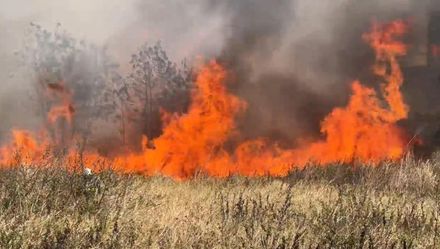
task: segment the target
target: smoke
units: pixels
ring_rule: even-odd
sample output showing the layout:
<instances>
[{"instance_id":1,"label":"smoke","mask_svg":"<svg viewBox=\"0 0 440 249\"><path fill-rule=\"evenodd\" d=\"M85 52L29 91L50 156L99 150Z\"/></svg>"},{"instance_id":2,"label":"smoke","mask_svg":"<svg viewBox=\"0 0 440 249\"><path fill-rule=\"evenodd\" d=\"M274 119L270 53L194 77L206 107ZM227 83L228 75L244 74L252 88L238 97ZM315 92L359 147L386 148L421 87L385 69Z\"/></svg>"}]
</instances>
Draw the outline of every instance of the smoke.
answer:
<instances>
[{"instance_id":1,"label":"smoke","mask_svg":"<svg viewBox=\"0 0 440 249\"><path fill-rule=\"evenodd\" d=\"M2 128L16 125L23 120L11 114L11 107L24 116L30 115L26 104L16 108L26 94L26 84L33 79L21 77L19 61L12 53L22 48L29 22L37 23L50 30L58 23L73 36L109 48L109 52L120 65L122 72L127 72L130 55L145 42L161 40L171 57L176 61L186 58L192 60L200 56L207 58L215 57L225 64L230 73L230 89L249 103L248 111L241 122L244 137L268 136L291 140L299 136L316 136L319 132L319 122L334 106L346 104L349 91L348 85L357 78L372 80L368 77L373 56L360 37L368 28L373 18L384 21L396 18L413 18L415 29L422 31L429 11L440 5L428 0L378 0L366 1L344 0L278 0L274 1L258 0L227 0L223 1L207 0L128 0L124 1L112 0L68 0L62 1L46 0L24 1L0 0L0 63L1 97L0 117L3 121ZM425 37L422 33L414 39L415 49L422 49Z\"/></svg>"},{"instance_id":2,"label":"smoke","mask_svg":"<svg viewBox=\"0 0 440 249\"><path fill-rule=\"evenodd\" d=\"M226 34L226 40L221 57L233 74L238 85L233 86L237 93L248 101L249 109L243 123L245 135L251 137L264 135L291 140L298 137L312 137L318 135L320 122L333 107L345 105L349 94L349 85L354 80L359 79L378 88L377 80L371 77L371 68L374 58L372 51L361 38L374 20L386 22L397 18L408 19L413 25L412 37L408 37L412 49L406 61L409 65L414 59L414 54L426 53L426 28L430 11L440 7L439 3L427 1L395 0L382 1L378 0L368 1L338 0L334 1L302 0L280 0L276 1L224 1L220 4L212 2L214 6L222 5L231 18L227 22L230 28ZM414 89L408 88L409 93Z\"/></svg>"},{"instance_id":3,"label":"smoke","mask_svg":"<svg viewBox=\"0 0 440 249\"><path fill-rule=\"evenodd\" d=\"M148 2L136 0L120 1L109 1L105 0L91 1L80 0L54 1L49 0L25 1L0 0L0 57L0 103L0 117L2 121L0 133L7 134L12 127L21 127L26 128L37 127L38 123L35 117L35 100L30 98L35 79L29 75L30 68L24 68L20 59L15 53L22 51L29 38L30 22L41 26L49 31L53 31L61 24L61 30L66 30L68 34L79 41L84 40L89 43L108 47L108 52L114 61L119 64L121 73L127 75L130 69L128 62L135 51L146 42L153 44L160 39L173 60L178 61L184 58L198 56L214 56L220 51L223 33L221 29L221 16L214 13L204 13L200 1L186 2L172 1L164 2L160 1ZM85 62L83 67L73 69L75 74L81 74L82 69L86 75L91 69L86 67L89 63Z\"/></svg>"}]
</instances>

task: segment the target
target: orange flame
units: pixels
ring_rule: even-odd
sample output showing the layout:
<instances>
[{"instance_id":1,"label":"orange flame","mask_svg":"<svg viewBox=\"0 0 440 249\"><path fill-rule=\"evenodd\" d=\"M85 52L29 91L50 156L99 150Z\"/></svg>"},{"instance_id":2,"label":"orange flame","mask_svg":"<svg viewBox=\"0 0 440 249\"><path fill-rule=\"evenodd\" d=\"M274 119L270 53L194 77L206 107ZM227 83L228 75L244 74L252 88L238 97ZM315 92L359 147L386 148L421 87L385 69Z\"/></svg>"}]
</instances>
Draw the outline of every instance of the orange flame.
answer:
<instances>
[{"instance_id":1,"label":"orange flame","mask_svg":"<svg viewBox=\"0 0 440 249\"><path fill-rule=\"evenodd\" d=\"M407 27L403 21L398 21L385 25L373 24L372 31L363 37L372 47L376 54L376 63L373 69L376 74L384 79L382 85L383 102L378 96L375 90L361 85L357 80L352 85L353 94L346 108L337 108L328 115L323 122L321 128L322 133L326 135L326 140L312 145L304 151L308 157L321 163L341 162L349 162L353 160L359 160L363 162L377 162L383 160L400 158L404 152L406 140L402 130L395 125L397 121L407 118L408 108L404 102L400 89L403 82L403 77L396 57L406 55L406 46L395 39L405 34ZM384 101L389 107L384 106Z\"/></svg>"},{"instance_id":2,"label":"orange flame","mask_svg":"<svg viewBox=\"0 0 440 249\"><path fill-rule=\"evenodd\" d=\"M29 165L34 164L38 164L45 155L46 150L48 146L48 141L38 142L36 137L27 131L21 130L12 130L12 143L6 146L0 147L0 165L12 165L18 163Z\"/></svg>"},{"instance_id":3,"label":"orange flame","mask_svg":"<svg viewBox=\"0 0 440 249\"><path fill-rule=\"evenodd\" d=\"M47 115L48 120L51 125L54 125L58 119L63 118L71 125L75 110L73 104L71 92L65 87L63 82L59 83L53 83L47 85L48 93L49 97L58 103L50 109Z\"/></svg>"},{"instance_id":4,"label":"orange flame","mask_svg":"<svg viewBox=\"0 0 440 249\"><path fill-rule=\"evenodd\" d=\"M201 70L197 80L197 90L193 95L193 101L189 113L171 121L165 129L163 135L154 141L157 149L144 151L141 156L132 156L125 159L129 162L121 168L128 170L140 170L152 174L160 173L177 178L191 177L198 170L213 176L226 176L233 174L252 176L265 175L284 176L294 167L301 167L311 161L321 164L358 161L372 163L377 163L383 160L397 160L404 154L406 140L403 132L395 123L407 117L408 109L399 90L404 80L396 57L406 55L406 46L395 39L406 33L406 24L400 20L387 25L374 24L371 32L363 36L376 52L376 63L373 71L383 79L382 88L383 100L381 100L375 90L364 86L358 80L351 85L353 93L347 107L334 109L322 122L321 130L326 139L302 147L298 149L285 150L276 145L270 145L262 139L245 142L238 146L233 153L227 153L223 145L234 132L234 118L244 107L244 103L228 93L223 84L225 72L217 63L211 62Z\"/></svg>"},{"instance_id":5,"label":"orange flame","mask_svg":"<svg viewBox=\"0 0 440 249\"><path fill-rule=\"evenodd\" d=\"M436 44L432 45L431 46L431 54L435 57L437 58L440 57L440 45L434 45Z\"/></svg>"},{"instance_id":6,"label":"orange flame","mask_svg":"<svg viewBox=\"0 0 440 249\"><path fill-rule=\"evenodd\" d=\"M146 148L141 155L132 155L127 158L118 159L125 162L122 167L123 170L134 171L142 171L149 175L153 174L160 173L178 178L183 178L191 176L195 174L197 170L201 170L205 171L219 155L227 154L222 147L227 140L234 132L236 115L245 108L245 103L240 100L236 97L227 92L224 82L226 75L225 71L217 62L211 62L200 69L196 82L196 89L192 94L192 104L190 105L188 113L179 117L171 117L165 114L168 124L164 129L162 135L154 141L156 149L152 150Z\"/></svg>"},{"instance_id":7,"label":"orange flame","mask_svg":"<svg viewBox=\"0 0 440 249\"><path fill-rule=\"evenodd\" d=\"M377 163L384 160L397 160L403 156L407 142L404 132L396 123L408 116L408 109L399 90L404 81L398 62L398 57L406 55L406 46L397 39L405 34L407 27L403 20L383 25L374 23L371 31L362 38L375 50L376 62L372 71L383 80L380 95L375 89L363 86L358 80L352 84L352 95L346 107L335 108L322 122L321 129L324 140L304 144L298 148L286 149L262 139L244 142L230 150L226 144L237 134L235 118L246 109L246 103L228 92L224 83L227 75L225 69L213 60L199 70L188 113L180 116L175 116L163 113L165 127L162 135L153 141L143 138L143 151L113 158L114 167L120 172L140 172L146 175L162 174L178 179L190 178L200 171L211 176L224 177L234 174L249 176L260 176L264 175L285 176L295 167L304 167L309 161L322 165L337 162L349 162L358 161L368 163ZM34 160L43 155L44 143L39 143L26 132L14 132L14 143L0 149L1 164L9 162L14 151L22 151ZM65 111L53 111L54 117L72 117L74 113L68 91L60 85L62 99L66 100L59 106ZM103 158L95 153L86 152L81 163L91 164ZM68 159L74 158L76 150L69 151Z\"/></svg>"}]
</instances>

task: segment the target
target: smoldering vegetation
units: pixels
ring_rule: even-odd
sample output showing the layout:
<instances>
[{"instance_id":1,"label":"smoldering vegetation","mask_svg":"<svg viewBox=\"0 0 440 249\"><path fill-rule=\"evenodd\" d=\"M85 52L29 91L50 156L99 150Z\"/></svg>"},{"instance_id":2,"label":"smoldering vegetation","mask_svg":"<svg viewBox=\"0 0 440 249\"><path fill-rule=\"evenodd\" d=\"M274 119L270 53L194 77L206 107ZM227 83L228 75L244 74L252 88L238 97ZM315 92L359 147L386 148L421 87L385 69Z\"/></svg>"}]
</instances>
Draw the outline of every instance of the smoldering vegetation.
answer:
<instances>
[{"instance_id":1,"label":"smoldering vegetation","mask_svg":"<svg viewBox=\"0 0 440 249\"><path fill-rule=\"evenodd\" d=\"M292 172L288 177L280 179L231 177L227 179L212 179L200 175L191 181L181 182L159 177L149 178L116 174L110 171L92 175L71 174L61 167L37 168L18 167L2 170L0 174L0 247L5 248L438 248L439 243L440 187L440 166L438 157L424 162L414 160L409 157L398 163L384 163L376 168L365 165L350 166L344 165L331 165L327 167L310 167Z\"/></svg>"}]
</instances>

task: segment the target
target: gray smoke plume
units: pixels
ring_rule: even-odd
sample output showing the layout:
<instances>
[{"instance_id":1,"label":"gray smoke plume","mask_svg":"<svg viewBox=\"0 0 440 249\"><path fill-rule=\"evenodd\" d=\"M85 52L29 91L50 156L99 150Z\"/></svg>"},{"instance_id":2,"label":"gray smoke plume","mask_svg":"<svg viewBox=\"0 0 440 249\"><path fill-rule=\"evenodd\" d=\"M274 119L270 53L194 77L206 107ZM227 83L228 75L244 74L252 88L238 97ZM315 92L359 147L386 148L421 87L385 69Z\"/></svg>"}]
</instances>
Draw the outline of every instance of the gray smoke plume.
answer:
<instances>
[{"instance_id":1,"label":"gray smoke plume","mask_svg":"<svg viewBox=\"0 0 440 249\"><path fill-rule=\"evenodd\" d=\"M246 136L271 136L283 140L287 138L291 144L292 138L319 135L319 126L322 119L333 107L345 105L349 94L349 85L353 80L360 79L366 84L378 87L370 72L374 57L371 49L362 39L362 34L369 31L372 21L386 22L396 19L404 19L411 23L412 29L407 39L412 48L403 63L406 67L420 62L419 56L427 54L427 28L431 12L440 8L440 3L431 1L391 0L383 1L354 1L350 0L322 1L281 0L276 1L222 1L222 5L213 0L213 6L222 6L230 16L227 24L231 27L226 34L226 40L221 57L231 71L236 82L235 91L249 102L249 108L243 124ZM417 82L409 82L406 93L410 105L416 106L419 101L411 96L417 86ZM437 82L430 82L423 91L440 92Z\"/></svg>"},{"instance_id":2,"label":"gray smoke plume","mask_svg":"<svg viewBox=\"0 0 440 249\"><path fill-rule=\"evenodd\" d=\"M1 128L6 129L23 121L22 116L30 115L25 107L18 107L26 93L26 82L33 79L21 77L19 63L13 52L21 49L29 22L37 23L49 29L59 23L75 37L103 46L108 46L110 53L119 64L122 73L129 70L128 62L131 54L145 42L161 40L171 57L176 61L185 58L192 60L200 56L206 58L218 58L230 71L231 90L249 102L249 108L241 123L244 137L266 136L291 140L299 136L311 136L319 134L319 121L334 107L345 104L349 94L349 84L356 79L371 81L370 68L373 58L371 51L361 38L362 33L368 31L372 20L386 21L398 18L410 19L413 24L413 35L407 39L414 45L405 63L417 65L420 54L426 54L427 35L426 30L430 12L440 7L439 1L421 0L375 0L367 1L345 0L227 0L223 1L207 0L129 0L123 1L111 0L67 0L63 1L47 0L26 1L22 0L0 0L0 93L0 117L3 121ZM407 94L410 102L420 101Z\"/></svg>"}]
</instances>

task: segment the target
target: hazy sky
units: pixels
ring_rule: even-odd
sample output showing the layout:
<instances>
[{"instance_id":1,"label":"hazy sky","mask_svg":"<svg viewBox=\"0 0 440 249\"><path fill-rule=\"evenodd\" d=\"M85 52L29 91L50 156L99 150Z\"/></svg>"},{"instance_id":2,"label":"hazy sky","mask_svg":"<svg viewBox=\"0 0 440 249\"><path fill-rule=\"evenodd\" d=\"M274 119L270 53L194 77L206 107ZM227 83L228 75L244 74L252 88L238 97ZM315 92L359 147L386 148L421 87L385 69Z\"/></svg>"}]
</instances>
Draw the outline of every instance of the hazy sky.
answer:
<instances>
[{"instance_id":1,"label":"hazy sky","mask_svg":"<svg viewBox=\"0 0 440 249\"><path fill-rule=\"evenodd\" d=\"M222 41L221 36L223 27L222 22L225 13L213 11L207 12L198 0L179 1L175 0L153 1L131 0L31 0L0 0L0 38L0 53L4 56L13 49L19 49L22 43L23 36L30 22L34 22L49 30L53 30L57 23L61 23L62 27L78 39L83 39L101 45L108 45L117 57L127 57L146 41L153 42L161 39L172 56L179 58L186 57L194 54L211 53L220 50Z\"/></svg>"},{"instance_id":2,"label":"hazy sky","mask_svg":"<svg viewBox=\"0 0 440 249\"><path fill-rule=\"evenodd\" d=\"M61 23L62 27L78 39L83 39L100 45L107 44L117 59L123 61L145 41L153 42L161 39L172 57L179 58L198 55L211 56L218 54L223 47L230 30L243 24L230 22L231 16L236 15L234 8L237 4L232 1L192 0L0 0L0 55L4 57L15 49L19 49L22 44L23 36L29 23L34 22L41 25L47 29L53 30L57 23ZM288 25L279 50L274 53L285 54L284 47L290 48L289 44L298 39L321 33L320 39L330 39L329 28L344 12L345 6L354 0L277 0L264 5L249 1L246 12L260 6L264 8L284 2L291 2L292 14L281 17ZM386 0L382 1L373 0L369 2L379 3L385 9L395 8L396 10L408 7L412 1L408 0ZM255 15L255 23L261 22L260 17ZM279 57L274 60L279 63Z\"/></svg>"}]
</instances>

